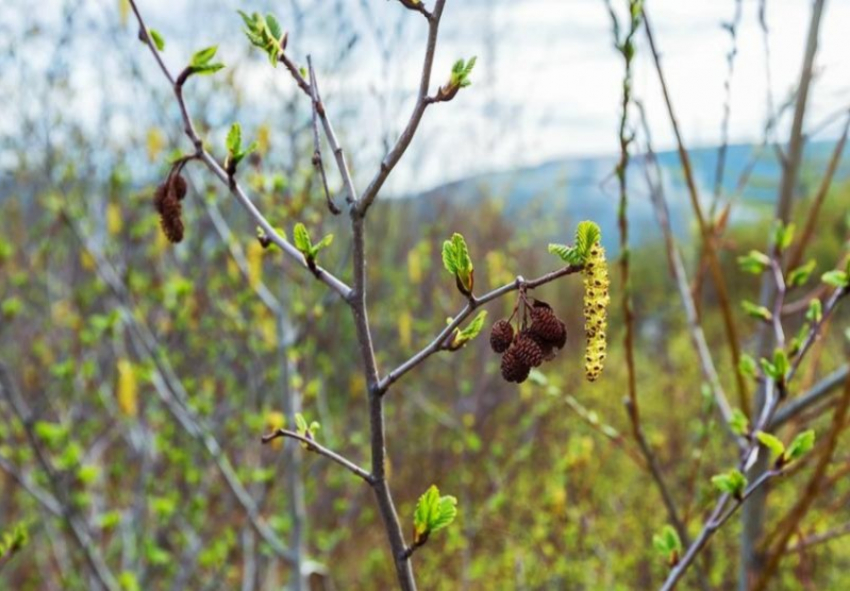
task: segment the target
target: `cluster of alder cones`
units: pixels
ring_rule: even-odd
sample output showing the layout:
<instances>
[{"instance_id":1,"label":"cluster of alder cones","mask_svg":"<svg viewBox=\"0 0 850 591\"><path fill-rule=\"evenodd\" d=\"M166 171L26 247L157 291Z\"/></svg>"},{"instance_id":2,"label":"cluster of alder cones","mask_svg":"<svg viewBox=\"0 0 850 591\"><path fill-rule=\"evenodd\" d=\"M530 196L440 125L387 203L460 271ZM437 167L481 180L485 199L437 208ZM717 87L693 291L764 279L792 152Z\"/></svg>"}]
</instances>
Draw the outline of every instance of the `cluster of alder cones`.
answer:
<instances>
[{"instance_id":1,"label":"cluster of alder cones","mask_svg":"<svg viewBox=\"0 0 850 591\"><path fill-rule=\"evenodd\" d=\"M490 345L494 352L502 354L501 365L501 376L508 382L521 383L526 380L532 368L540 366L543 362L553 359L556 351L564 347L567 339L566 325L546 302L534 299L529 302L521 292L517 306L510 318L497 321L492 327L490 335ZM512 320L521 306L523 310L517 322L517 331L512 324Z\"/></svg>"},{"instance_id":2,"label":"cluster of alder cones","mask_svg":"<svg viewBox=\"0 0 850 591\"><path fill-rule=\"evenodd\" d=\"M187 183L180 173L176 171L172 171L164 182L157 187L154 197L154 206L160 217L160 222L163 232L170 242L177 243L182 241L184 234L184 226L182 218L182 207L180 202L185 198L187 191Z\"/></svg>"}]
</instances>

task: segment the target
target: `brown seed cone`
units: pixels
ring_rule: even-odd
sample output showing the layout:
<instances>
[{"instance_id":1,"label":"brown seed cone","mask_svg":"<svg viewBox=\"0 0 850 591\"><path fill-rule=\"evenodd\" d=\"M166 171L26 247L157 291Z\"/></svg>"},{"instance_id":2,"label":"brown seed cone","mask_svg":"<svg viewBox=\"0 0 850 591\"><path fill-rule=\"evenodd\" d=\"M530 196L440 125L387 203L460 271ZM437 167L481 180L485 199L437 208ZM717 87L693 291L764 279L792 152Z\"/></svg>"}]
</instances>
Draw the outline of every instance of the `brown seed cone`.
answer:
<instances>
[{"instance_id":1,"label":"brown seed cone","mask_svg":"<svg viewBox=\"0 0 850 591\"><path fill-rule=\"evenodd\" d=\"M165 184L158 185L154 194L154 207L158 213L162 214L163 209L162 207L162 203L166 196L167 192L167 188Z\"/></svg>"},{"instance_id":2,"label":"brown seed cone","mask_svg":"<svg viewBox=\"0 0 850 591\"><path fill-rule=\"evenodd\" d=\"M526 365L533 367L537 367L542 364L546 356L545 352L530 333L527 328L518 334L511 348L515 351L515 355Z\"/></svg>"},{"instance_id":3,"label":"brown seed cone","mask_svg":"<svg viewBox=\"0 0 850 591\"><path fill-rule=\"evenodd\" d=\"M184 178L181 174L176 174L171 177L171 189L175 192L177 200L181 201L184 199L187 193L187 184Z\"/></svg>"},{"instance_id":4,"label":"brown seed cone","mask_svg":"<svg viewBox=\"0 0 850 591\"><path fill-rule=\"evenodd\" d=\"M160 214L160 222L164 233L170 242L174 243L178 243L182 241L184 233L184 225L181 217L182 213L182 207L174 191L167 191L162 199L160 199L157 206Z\"/></svg>"},{"instance_id":5,"label":"brown seed cone","mask_svg":"<svg viewBox=\"0 0 850 591\"><path fill-rule=\"evenodd\" d=\"M513 327L507 320L501 319L495 323L491 329L490 336L490 344L493 351L497 353L503 353L508 349L513 341L514 333Z\"/></svg>"},{"instance_id":6,"label":"brown seed cone","mask_svg":"<svg viewBox=\"0 0 850 591\"><path fill-rule=\"evenodd\" d=\"M555 314L551 307L541 302L535 302L535 306L531 310L530 314L532 319L532 324L530 330L533 336L539 341L543 341L559 349L565 345L566 339L566 329L565 325Z\"/></svg>"},{"instance_id":7,"label":"brown seed cone","mask_svg":"<svg viewBox=\"0 0 850 591\"><path fill-rule=\"evenodd\" d=\"M531 367L525 363L517 356L515 347L511 347L502 357L501 366L501 372L502 376L507 382L522 383L529 375Z\"/></svg>"}]
</instances>

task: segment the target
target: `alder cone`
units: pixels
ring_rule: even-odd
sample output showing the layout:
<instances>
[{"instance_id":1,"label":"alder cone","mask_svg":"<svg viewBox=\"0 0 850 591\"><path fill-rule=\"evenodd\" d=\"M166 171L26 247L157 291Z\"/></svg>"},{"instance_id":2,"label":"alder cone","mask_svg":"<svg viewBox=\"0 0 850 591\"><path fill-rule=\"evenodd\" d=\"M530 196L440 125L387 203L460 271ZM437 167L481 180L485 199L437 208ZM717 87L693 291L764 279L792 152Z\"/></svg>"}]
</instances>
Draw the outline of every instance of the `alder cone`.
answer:
<instances>
[{"instance_id":1,"label":"alder cone","mask_svg":"<svg viewBox=\"0 0 850 591\"><path fill-rule=\"evenodd\" d=\"M543 349L534 338L527 329L520 332L509 351L513 350L515 355L522 363L531 367L537 367L542 364L546 356L546 354Z\"/></svg>"},{"instance_id":2,"label":"alder cone","mask_svg":"<svg viewBox=\"0 0 850 591\"><path fill-rule=\"evenodd\" d=\"M154 201L153 201L155 210L160 214L162 214L163 210L162 204L166 197L167 192L167 188L165 184L158 185L154 194Z\"/></svg>"},{"instance_id":3,"label":"alder cone","mask_svg":"<svg viewBox=\"0 0 850 591\"><path fill-rule=\"evenodd\" d=\"M538 343L544 343L559 349L563 348L566 342L566 325L555 314L551 307L544 303L540 302L536 302L530 313L532 320L532 324L530 328L531 333Z\"/></svg>"},{"instance_id":4,"label":"alder cone","mask_svg":"<svg viewBox=\"0 0 850 591\"><path fill-rule=\"evenodd\" d=\"M501 372L502 376L507 382L522 383L529 375L531 367L520 359L516 353L516 349L512 347L502 355L501 366Z\"/></svg>"},{"instance_id":5,"label":"alder cone","mask_svg":"<svg viewBox=\"0 0 850 591\"><path fill-rule=\"evenodd\" d=\"M160 215L160 223L163 231L169 241L173 243L178 243L182 241L184 234L184 225L182 219L182 207L172 186L172 187L165 191L163 197L159 198L159 188L157 191L157 199L156 205Z\"/></svg>"},{"instance_id":6,"label":"alder cone","mask_svg":"<svg viewBox=\"0 0 850 591\"><path fill-rule=\"evenodd\" d=\"M184 199L187 193L187 184L183 176L179 174L172 176L171 184L171 188L175 192L177 200L181 201Z\"/></svg>"},{"instance_id":7,"label":"alder cone","mask_svg":"<svg viewBox=\"0 0 850 591\"><path fill-rule=\"evenodd\" d=\"M503 319L496 322L491 329L490 336L490 344L493 351L497 353L503 353L508 349L513 341L514 331L512 325L506 320Z\"/></svg>"}]
</instances>

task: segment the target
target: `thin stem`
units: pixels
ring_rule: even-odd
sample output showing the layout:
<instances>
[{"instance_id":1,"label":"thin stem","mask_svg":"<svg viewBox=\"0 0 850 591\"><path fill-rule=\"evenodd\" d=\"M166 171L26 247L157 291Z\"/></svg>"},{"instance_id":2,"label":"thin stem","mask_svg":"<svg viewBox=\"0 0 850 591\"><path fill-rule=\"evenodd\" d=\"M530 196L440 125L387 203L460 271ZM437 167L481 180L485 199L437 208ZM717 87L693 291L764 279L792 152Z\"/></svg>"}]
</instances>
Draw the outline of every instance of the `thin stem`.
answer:
<instances>
[{"instance_id":1,"label":"thin stem","mask_svg":"<svg viewBox=\"0 0 850 591\"><path fill-rule=\"evenodd\" d=\"M307 59L309 74L311 83L312 125L314 144L314 151L312 159L313 166L319 174L328 207L331 212L335 215L341 213L331 197L321 152L321 146L318 128L319 109L323 110L319 96L315 73L310 56Z\"/></svg>"},{"instance_id":2,"label":"thin stem","mask_svg":"<svg viewBox=\"0 0 850 591\"><path fill-rule=\"evenodd\" d=\"M324 456L341 465L366 481L367 483L372 484L373 480L372 476L369 472L343 456L319 444L314 440L292 431L280 428L268 435L263 436L261 440L264 444L272 441L280 437L290 438L301 442L306 445L306 449L317 453Z\"/></svg>"}]
</instances>

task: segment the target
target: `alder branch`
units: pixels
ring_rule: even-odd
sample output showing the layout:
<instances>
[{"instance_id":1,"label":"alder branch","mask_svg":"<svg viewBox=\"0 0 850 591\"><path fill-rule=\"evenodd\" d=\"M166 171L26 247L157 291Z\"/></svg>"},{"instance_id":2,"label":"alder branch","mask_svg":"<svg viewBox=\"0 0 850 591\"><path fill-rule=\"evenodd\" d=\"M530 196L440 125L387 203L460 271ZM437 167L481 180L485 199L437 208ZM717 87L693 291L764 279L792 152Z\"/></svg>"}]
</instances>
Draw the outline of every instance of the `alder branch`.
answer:
<instances>
[{"instance_id":1,"label":"alder branch","mask_svg":"<svg viewBox=\"0 0 850 591\"><path fill-rule=\"evenodd\" d=\"M378 172L365 190L357 208L360 215L364 215L376 198L380 190L390 173L403 155L410 144L427 107L434 101L428 94L435 51L440 21L446 0L436 0L433 11L428 17L428 38L416 104L409 120L401 135L394 146L382 161Z\"/></svg>"},{"instance_id":2,"label":"alder branch","mask_svg":"<svg viewBox=\"0 0 850 591\"><path fill-rule=\"evenodd\" d=\"M280 437L289 438L299 441L306 445L308 450L312 451L324 456L346 468L370 484L372 484L374 479L370 473L345 457L319 444L312 439L292 431L280 428L268 435L263 436L261 440L264 444L272 441Z\"/></svg>"},{"instance_id":3,"label":"alder branch","mask_svg":"<svg viewBox=\"0 0 850 591\"><path fill-rule=\"evenodd\" d=\"M770 430L775 430L796 417L806 410L824 399L840 387L850 374L850 365L844 365L824 378L803 394L796 397L779 409L769 426Z\"/></svg>"},{"instance_id":4,"label":"alder branch","mask_svg":"<svg viewBox=\"0 0 850 591\"><path fill-rule=\"evenodd\" d=\"M317 266L315 272L310 268L304 255L283 237L277 231L261 213L234 178L230 176L204 147L202 142L194 127L183 96L182 89L187 69L179 78L175 80L162 59L160 54L149 35L145 34L144 41L154 56L161 70L171 84L173 92L180 108L185 133L195 148L195 156L205 164L216 177L228 187L230 191L275 245L306 269L310 270L316 277L342 296L347 302L351 295L351 288L326 270ZM146 32L148 30L134 0L129 0L141 30Z\"/></svg>"},{"instance_id":5,"label":"alder branch","mask_svg":"<svg viewBox=\"0 0 850 591\"><path fill-rule=\"evenodd\" d=\"M583 265L570 265L532 280L526 280L520 275L512 282L494 290L480 297L470 295L467 303L464 307L454 318L428 345L399 366L390 372L380 381L378 389L381 394L386 393L390 386L408 372L423 362L433 354L446 349L448 339L457 328L480 306L514 291L521 289L533 289L546 284L561 277L579 272L583 269Z\"/></svg>"},{"instance_id":6,"label":"alder branch","mask_svg":"<svg viewBox=\"0 0 850 591\"><path fill-rule=\"evenodd\" d=\"M846 523L841 526L834 528L818 534L815 534L801 540L786 550L786 554L795 553L800 553L813 546L831 541L845 536L850 535L850 523Z\"/></svg>"},{"instance_id":7,"label":"alder branch","mask_svg":"<svg viewBox=\"0 0 850 591\"><path fill-rule=\"evenodd\" d=\"M318 115L320 108L323 112L324 109L320 102L318 86L310 55L307 60L311 85L312 121L312 125L314 145L314 151L312 159L312 164L319 174L322 184L328 207L332 214L337 215L341 212L334 202L330 194L328 183L321 152L321 147L318 128ZM351 196L347 197L350 201Z\"/></svg>"},{"instance_id":8,"label":"alder branch","mask_svg":"<svg viewBox=\"0 0 850 591\"><path fill-rule=\"evenodd\" d=\"M744 503L749 497L772 478L781 474L783 470L772 470L764 473L754 482L746 488L740 499L738 500L727 510L727 506L732 497L729 493L722 495L711 515L698 536L677 565L670 572L660 591L672 591L698 554L707 544L713 536Z\"/></svg>"}]
</instances>

